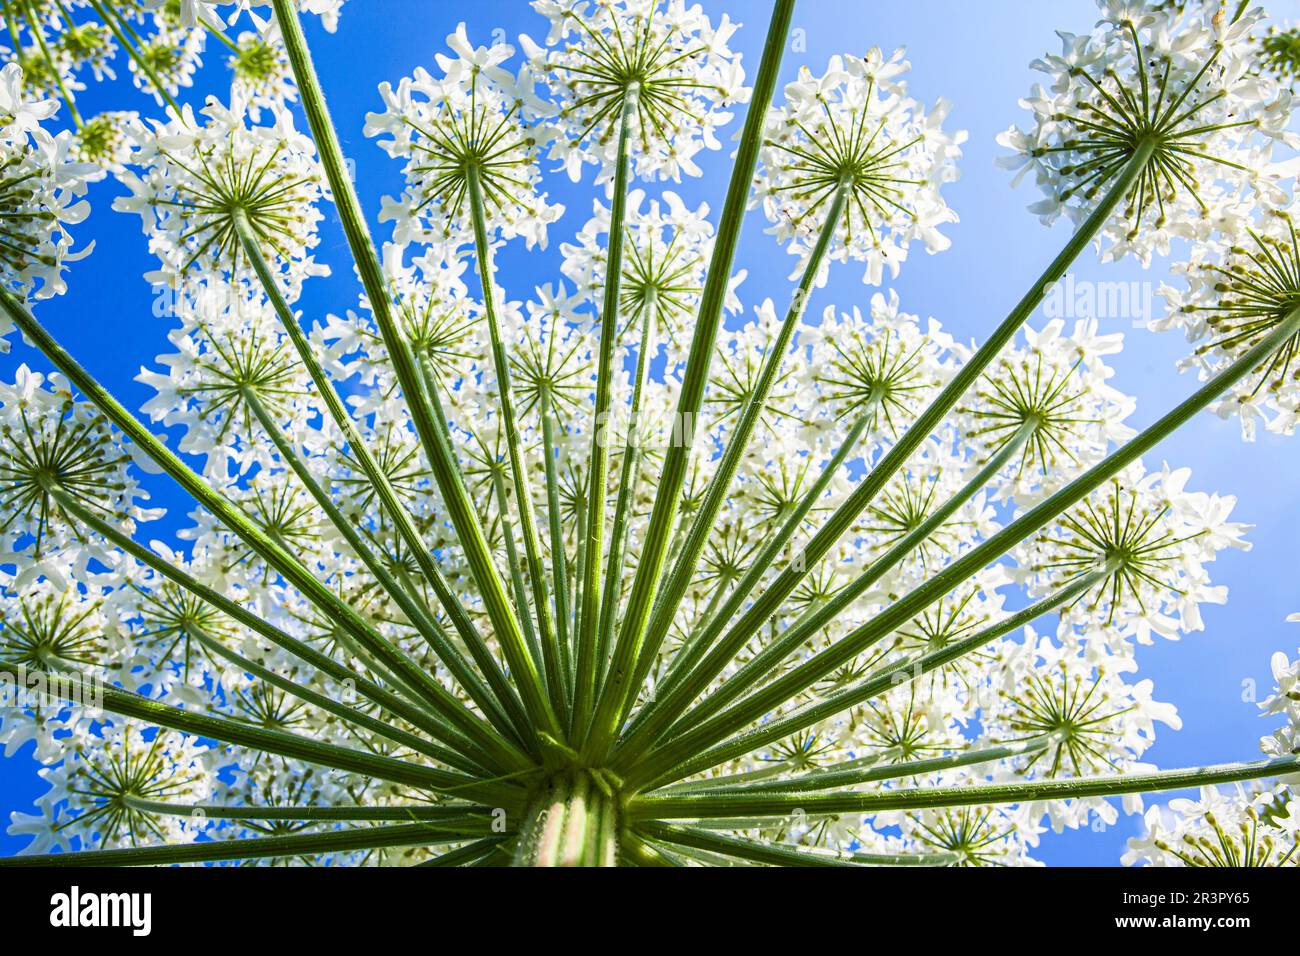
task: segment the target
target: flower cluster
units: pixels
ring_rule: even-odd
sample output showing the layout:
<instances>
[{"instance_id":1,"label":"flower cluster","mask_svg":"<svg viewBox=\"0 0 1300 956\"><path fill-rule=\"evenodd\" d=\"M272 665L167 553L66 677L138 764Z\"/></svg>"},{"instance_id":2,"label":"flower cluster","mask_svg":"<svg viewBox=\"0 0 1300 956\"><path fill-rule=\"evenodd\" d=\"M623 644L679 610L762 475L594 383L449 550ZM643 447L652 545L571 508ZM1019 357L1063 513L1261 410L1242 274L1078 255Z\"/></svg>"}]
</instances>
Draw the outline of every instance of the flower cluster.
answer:
<instances>
[{"instance_id":1,"label":"flower cluster","mask_svg":"<svg viewBox=\"0 0 1300 956\"><path fill-rule=\"evenodd\" d=\"M131 192L113 203L116 210L138 213L161 267L155 278L176 289L187 272L195 269L201 275L250 275L252 266L243 235L253 236L266 255L283 268L286 285L296 291L304 277L328 272L313 261L310 251L317 243L317 226L322 217L315 204L322 194L322 180L310 139L296 131L289 112L275 111L272 124L251 124L238 100L232 110L211 99L201 112L203 123L189 110L140 134L129 168L119 177Z\"/></svg>"},{"instance_id":2,"label":"flower cluster","mask_svg":"<svg viewBox=\"0 0 1300 956\"><path fill-rule=\"evenodd\" d=\"M463 24L447 40L456 58L438 55L445 73L437 79L422 68L393 87L384 83L379 90L386 110L366 116L366 135L385 137L380 143L388 155L406 160L407 192L398 199L386 198L380 221L395 221L397 242L437 241L451 253L472 240L469 210L475 194L480 195L489 227L507 238L523 235L531 246L546 243L546 227L563 213L563 206L549 204L536 190L541 175L536 163L536 133L525 123L521 106L532 94L527 74L515 78L498 65L514 55L514 47L501 43L476 48L470 44Z\"/></svg>"},{"instance_id":3,"label":"flower cluster","mask_svg":"<svg viewBox=\"0 0 1300 956\"><path fill-rule=\"evenodd\" d=\"M1202 788L1198 800L1173 800L1166 806L1154 806L1146 813L1144 835L1131 839L1123 863L1169 866L1259 867L1300 866L1300 803L1297 799L1300 776L1292 774L1269 786L1256 784ZM1273 656L1274 693L1259 705L1265 716L1281 715L1285 720L1273 734L1259 741L1262 752L1275 759L1300 753L1300 660L1292 661L1281 651Z\"/></svg>"},{"instance_id":4,"label":"flower cluster","mask_svg":"<svg viewBox=\"0 0 1300 956\"><path fill-rule=\"evenodd\" d=\"M533 7L550 18L551 28L544 47L524 35L520 42L532 72L551 90L551 101L532 103L533 112L555 124L548 158L559 161L576 183L587 163L601 166L597 182L612 180L626 115L626 139L634 149L634 171L648 181L701 175L694 157L703 149L720 149L717 131L731 120L730 107L749 101L740 56L727 47L736 27L725 15L715 28L698 4L687 6L686 0L671 0L663 8L657 0L618 0L593 4L587 0L534 0Z\"/></svg>"},{"instance_id":5,"label":"flower cluster","mask_svg":"<svg viewBox=\"0 0 1300 956\"><path fill-rule=\"evenodd\" d=\"M0 70L0 287L26 297L46 298L66 291L62 275L66 262L76 258L67 226L81 222L89 214L89 204L82 199L92 169L78 161L72 137L66 133L51 134L42 124L55 114L59 105L51 99L34 98L25 92L22 68L10 62ZM0 337L7 330L8 320L0 317Z\"/></svg>"},{"instance_id":6,"label":"flower cluster","mask_svg":"<svg viewBox=\"0 0 1300 956\"><path fill-rule=\"evenodd\" d=\"M895 279L912 240L920 241L931 254L949 248L941 227L958 219L940 195L940 186L955 179L965 132L945 132L942 127L950 105L941 100L928 112L908 95L904 75L910 67L899 50L888 58L876 47L864 57L833 57L821 77L802 67L799 78L785 88L785 105L769 114L756 201L761 201L775 236L804 261L809 257L823 228L834 228L832 260L866 262L865 282L880 285L886 268Z\"/></svg>"},{"instance_id":7,"label":"flower cluster","mask_svg":"<svg viewBox=\"0 0 1300 956\"><path fill-rule=\"evenodd\" d=\"M1197 244L1190 258L1174 268L1185 281L1185 289L1162 284L1161 291L1167 305L1166 315L1151 322L1153 330L1182 330L1196 349L1180 363L1183 368L1195 370L1202 380L1217 373L1291 317L1300 304L1300 249L1290 209L1272 211L1238 235ZM1259 422L1271 431L1292 434L1300 413L1300 361L1296 361L1300 335L1292 336L1270 359L1237 384L1215 409L1222 417L1239 417L1244 438L1253 440Z\"/></svg>"},{"instance_id":8,"label":"flower cluster","mask_svg":"<svg viewBox=\"0 0 1300 956\"><path fill-rule=\"evenodd\" d=\"M998 141L1014 153L1000 161L1020 177L1032 173L1046 198L1030 207L1047 223L1064 213L1077 224L1103 206L1108 212L1102 233L1109 241L1105 258L1133 255L1146 264L1154 253L1168 255L1173 238L1202 241L1216 233L1231 236L1241 231L1251 192L1275 202L1281 171L1272 159L1275 144L1295 145L1295 135L1286 129L1291 107L1290 93L1256 69L1251 33L1262 13L1239 6L1235 19L1227 16L1216 1L1158 5L1105 0L1100 21L1090 34L1061 33L1061 52L1035 61L1034 67L1049 77L1046 86L1036 86L1023 103L1034 116L1028 127L1012 126Z\"/></svg>"},{"instance_id":9,"label":"flower cluster","mask_svg":"<svg viewBox=\"0 0 1300 956\"><path fill-rule=\"evenodd\" d=\"M1142 463L1169 422L1136 433L1113 366L1124 339L1093 320L1034 322L1022 306L983 344L958 342L937 319L911 313L895 287L839 306L818 290L841 262L863 263L868 284L890 286L914 241L939 253L965 134L945 131L946 103L926 109L909 95L903 53L834 57L820 77L803 67L776 109L759 102L738 155L750 158L721 214L673 189L748 97L730 23L681 0L536 0L551 29L546 44L474 46L462 24L430 69L383 86L364 129L402 168L405 188L379 214L393 233L374 250L330 123L310 108L314 142L299 131L292 104L321 102L298 31L273 29L261 0L148 2L117 17L157 23L159 48L133 60L145 87L171 96L207 36L248 14L258 29L231 40L232 96L149 120L126 114L55 137L40 128L54 110L6 66L0 97L4 284L4 311L61 370L0 383L0 670L37 673L50 692L0 703L0 741L10 753L32 740L50 791L10 826L33 853L148 847L155 863L224 860L213 841L242 840L251 860L356 864L511 859L525 864L718 861L1034 865L1042 835L1144 810L1133 785L1160 728L1180 728L1178 712L1139 671L1141 645L1203 629L1202 606L1227 599L1209 570L1221 550L1248 546L1231 496L1191 491L1188 470ZM1285 209L1271 144L1288 141L1289 95L1249 56L1256 13L1215 17L1206 5L1102 1L1102 24L1039 65L1053 80L1029 99L1035 126L1003 137L1051 196L1040 208L1143 258L1188 238L1187 292L1165 292L1207 384L1188 403L1267 406L1275 431L1291 432L1298 396L1293 337L1259 358L1300 304L1300 256ZM139 373L145 419L164 428L180 455L117 404L44 330L25 302L57 286L82 183L93 175L124 186L115 208L139 215L169 301L166 351ZM1127 861L1294 864L1300 664L1279 653L1266 713L1284 717L1251 784L1152 809ZM745 301L744 270L729 271L746 207L763 207L774 235L801 262L789 301ZM298 314L332 197L364 287L331 316ZM602 191L570 240L546 245L564 210L546 198L548 160L579 182L590 164ZM166 477L195 500L174 541L144 541L149 487ZM549 281L518 283L507 246L554 265ZM549 806L584 831L554 845ZM340 0L300 0L332 27Z\"/></svg>"},{"instance_id":10,"label":"flower cluster","mask_svg":"<svg viewBox=\"0 0 1300 956\"><path fill-rule=\"evenodd\" d=\"M232 51L231 66L237 84L274 67L280 55L266 52L277 47L268 21L256 11L270 6L269 0L68 0L56 4L19 0L4 7L5 35L14 48L2 50L6 58L23 65L28 90L63 98L75 114L76 93L85 90L87 78L95 82L115 79L114 65L122 54L128 58L129 70L136 86L163 106L191 85L211 38ZM336 28L343 0L298 0L301 12L318 15L328 31ZM231 40L223 30L236 23L246 11L257 32Z\"/></svg>"}]
</instances>

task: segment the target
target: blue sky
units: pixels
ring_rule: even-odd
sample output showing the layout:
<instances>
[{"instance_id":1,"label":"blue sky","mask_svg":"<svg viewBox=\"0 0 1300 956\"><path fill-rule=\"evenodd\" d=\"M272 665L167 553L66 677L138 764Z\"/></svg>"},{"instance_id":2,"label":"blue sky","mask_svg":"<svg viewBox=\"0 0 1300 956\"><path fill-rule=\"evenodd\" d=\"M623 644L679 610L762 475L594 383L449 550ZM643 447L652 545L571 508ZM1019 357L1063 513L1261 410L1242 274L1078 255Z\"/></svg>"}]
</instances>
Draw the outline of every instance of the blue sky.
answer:
<instances>
[{"instance_id":1,"label":"blue sky","mask_svg":"<svg viewBox=\"0 0 1300 956\"><path fill-rule=\"evenodd\" d=\"M1024 115L1017 103L1037 78L1027 64L1058 45L1054 30L1083 32L1097 19L1092 0L913 0L801 0L783 72L788 79L802 63L820 73L832 53L907 46L913 94L930 104L942 95L954 104L948 126L969 130L960 180L945 191L961 222L946 229L954 247L935 257L915 249L895 283L904 311L935 317L962 340L978 339L1001 319L1068 237L1066 225L1045 229L1024 207L1038 198L1031 183L1013 191L1008 173L995 167L996 135ZM1300 461L1300 440L1263 435L1253 446L1240 442L1238 424L1203 415L1163 444L1146 462L1192 468L1191 488L1239 496L1235 519L1252 524L1253 552L1226 552L1212 569L1214 580L1229 587L1229 604L1205 609L1206 631L1140 650L1141 675L1155 680L1157 698L1177 704L1185 725L1180 732L1164 730L1147 758L1168 767L1251 758L1267 725L1241 696L1248 680L1267 693L1271 652L1300 645L1300 627L1283 621L1300 607L1296 541L1300 509L1293 491ZM356 162L361 199L373 218L381 196L400 189L400 171L361 131L365 112L378 107L377 85L427 65L462 18L476 43L526 32L541 40L547 25L521 0L347 0L339 31L331 36L309 22L308 34L346 153ZM151 289L140 276L152 266L137 218L109 210L117 186L103 183L90 193L97 214L76 235L97 240L96 252L69 272L70 293L39 306L38 317L130 407L137 408L152 395L132 378L166 348L169 320L154 318ZM1133 426L1146 425L1194 388L1173 366L1187 346L1176 334L1154 335L1118 318L1103 328L1128 334L1126 352L1114 358L1116 387L1139 398ZM512 248L500 257L501 281L515 299L558 277L557 247L591 214L591 187L571 188L562 175L548 182L553 197L569 209L552 231L552 252L533 256ZM740 291L747 305L789 299L791 262L752 216L743 234L737 262L751 274ZM333 266L334 277L310 282L300 304L309 320L352 307L357 293L342 232L331 218L317 256ZM1139 820L1126 817L1108 831L1045 836L1039 857L1050 863L1114 866ZM714 18L725 12L744 25L732 45L744 51L747 72L755 71L770 9L768 0L703 0ZM27 748L0 764L0 821L12 810L27 810L44 788ZM860 268L840 268L810 302L809 315L819 315L827 304L865 306L874 290L859 283ZM1168 266L1158 260L1147 272L1130 263L1101 267L1090 252L1072 270L1078 280L1160 282ZM690 203L707 201L717 214L727 182L726 156L707 156L703 178L674 187ZM80 102L88 115L109 107L149 110L149 104L123 82L83 93ZM210 43L208 61L185 100L199 102L198 92L224 89L227 78L218 47ZM184 524L185 502L159 485L154 500L172 513L149 532L160 539ZM10 375L20 360L45 369L40 357L19 346L0 360L0 374ZM1278 0L1267 5L1277 20L1300 17L1300 0ZM0 853L13 853L23 842L0 834Z\"/></svg>"}]
</instances>

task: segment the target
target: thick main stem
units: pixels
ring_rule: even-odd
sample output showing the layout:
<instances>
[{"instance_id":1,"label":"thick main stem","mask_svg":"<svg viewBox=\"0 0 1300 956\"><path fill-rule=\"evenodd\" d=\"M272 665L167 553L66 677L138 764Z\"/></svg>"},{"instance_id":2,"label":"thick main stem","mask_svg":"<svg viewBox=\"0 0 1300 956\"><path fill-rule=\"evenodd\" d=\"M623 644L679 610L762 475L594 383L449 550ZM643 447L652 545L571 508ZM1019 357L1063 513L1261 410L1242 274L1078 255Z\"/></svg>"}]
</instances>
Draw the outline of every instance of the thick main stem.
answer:
<instances>
[{"instance_id":1,"label":"thick main stem","mask_svg":"<svg viewBox=\"0 0 1300 956\"><path fill-rule=\"evenodd\" d=\"M515 865L539 867L614 866L618 864L622 822L622 808L618 796L598 772L578 770L553 776L535 794L527 810L514 860Z\"/></svg>"}]
</instances>

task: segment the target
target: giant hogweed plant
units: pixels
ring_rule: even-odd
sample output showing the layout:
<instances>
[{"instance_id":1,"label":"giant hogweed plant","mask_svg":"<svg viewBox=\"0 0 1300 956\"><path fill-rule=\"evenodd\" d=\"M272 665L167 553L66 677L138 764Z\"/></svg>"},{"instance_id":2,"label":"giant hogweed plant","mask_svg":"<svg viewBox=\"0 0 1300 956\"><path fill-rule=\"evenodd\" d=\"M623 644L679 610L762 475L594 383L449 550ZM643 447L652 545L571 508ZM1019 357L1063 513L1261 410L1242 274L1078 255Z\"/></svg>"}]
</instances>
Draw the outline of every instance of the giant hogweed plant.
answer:
<instances>
[{"instance_id":1,"label":"giant hogweed plant","mask_svg":"<svg viewBox=\"0 0 1300 956\"><path fill-rule=\"evenodd\" d=\"M1246 546L1229 498L1188 489L1186 470L1148 470L1142 457L1204 409L1289 434L1300 406L1300 252L1292 217L1290 93L1258 41L1261 13L1246 6L1103 1L1099 25L1033 65L1049 79L1025 100L1030 120L1004 134L1008 163L1041 185L1040 217L1070 217L1071 238L976 348L905 312L893 292L809 318L807 297L849 262L874 286L894 278L915 246L939 253L963 137L909 94L902 53L839 57L777 90L794 0L775 0L758 71L747 80L729 43L735 27L679 0L537 0L550 28L543 42L475 47L462 26L428 70L383 87L365 129L405 170L405 190L378 211L393 240L379 249L356 195L298 17L337 14L339 4L2 0L11 35L114 36L166 115L81 118L49 42L17 46L0 84L2 330L52 364L0 387L4 669L41 677L47 696L7 698L0 735L11 750L32 739L51 790L10 831L32 839L20 862L46 864L292 863L961 865L1029 863L1040 833L1141 809L1141 794L1201 786L1201 799L1154 807L1129 859L1178 864L1297 863L1300 665L1277 654L1266 760L1165 771L1141 762L1158 722L1178 727L1177 713L1134 677L1136 645L1202 628L1198 606L1225 598L1206 569L1221 548ZM40 300L64 292L89 182L111 176L124 186L116 208L139 215L180 321L146 383L157 392L137 418L39 323ZM1107 259L1169 253L1175 241L1188 262L1159 327L1185 331L1196 380L1185 399L1141 432L1124 425L1134 403L1112 386L1107 360L1123 343L1093 321L1031 323L1042 297L1092 245ZM218 34L249 8L266 75L254 91L237 69L229 101L180 107L132 23ZM493 259L506 243L542 246L561 211L542 191L549 170L596 183L593 217L561 251L561 272L540 289L515 288ZM293 304L323 269L312 258L326 202L341 221L362 291L345 316L304 316ZM735 254L742 224L759 218L796 259L789 301L743 309ZM659 184L693 175L736 114L744 114L718 216ZM150 540L144 470L192 496L194 524L173 547ZM73 128L49 130L60 93ZM173 451L147 422L183 433Z\"/></svg>"}]
</instances>

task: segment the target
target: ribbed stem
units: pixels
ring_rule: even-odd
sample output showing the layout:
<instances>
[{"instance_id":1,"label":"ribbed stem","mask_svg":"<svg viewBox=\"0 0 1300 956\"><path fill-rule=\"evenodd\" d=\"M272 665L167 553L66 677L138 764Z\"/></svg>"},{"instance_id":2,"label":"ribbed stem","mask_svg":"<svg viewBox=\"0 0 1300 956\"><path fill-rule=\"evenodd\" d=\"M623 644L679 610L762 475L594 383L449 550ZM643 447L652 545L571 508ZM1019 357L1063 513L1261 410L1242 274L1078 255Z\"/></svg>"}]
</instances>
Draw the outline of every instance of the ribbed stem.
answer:
<instances>
[{"instance_id":1,"label":"ribbed stem","mask_svg":"<svg viewBox=\"0 0 1300 956\"><path fill-rule=\"evenodd\" d=\"M1144 139L1096 207L1013 309L915 421L817 531L803 550L804 561L801 567L787 567L755 599L718 642L699 668L700 679L712 680L727 667L739 651L779 609L811 569L826 556L880 492L938 426L988 366L999 355L1043 299L1047 289L1060 278L1101 229L1116 207L1148 165L1157 144ZM749 596L738 592L733 596L738 602Z\"/></svg>"},{"instance_id":2,"label":"ribbed stem","mask_svg":"<svg viewBox=\"0 0 1300 956\"><path fill-rule=\"evenodd\" d=\"M876 791L823 794L798 793L692 794L668 797L639 796L627 807L631 820L695 820L784 816L799 810L809 814L875 813L890 810L915 810L927 808L1019 803L1155 792L1293 775L1300 770L1300 755L1268 760L1152 772L974 786L922 787Z\"/></svg>"},{"instance_id":3,"label":"ribbed stem","mask_svg":"<svg viewBox=\"0 0 1300 956\"><path fill-rule=\"evenodd\" d=\"M611 790L598 771L577 770L559 774L549 779L535 795L527 811L514 861L517 866L548 867L601 867L618 865L622 811L618 795Z\"/></svg>"},{"instance_id":4,"label":"ribbed stem","mask_svg":"<svg viewBox=\"0 0 1300 956\"><path fill-rule=\"evenodd\" d=\"M521 448L508 358L497 315L497 292L494 282L495 270L479 168L471 165L466 175L478 268L496 378L501 428L506 440L510 475L533 600L532 614L529 610L527 594L520 586L522 575L517 565L511 569L521 593L517 597L518 614L532 643L538 641L552 706L558 714L565 708L559 697L561 686L558 649L552 620L547 580L533 508L534 502L525 454ZM508 500L501 503L503 522L509 514ZM507 540L513 554L513 535Z\"/></svg>"},{"instance_id":5,"label":"ribbed stem","mask_svg":"<svg viewBox=\"0 0 1300 956\"><path fill-rule=\"evenodd\" d=\"M690 721L699 722L705 720L748 691L841 614L933 534L992 480L1021 450L1039 428L1036 422L1030 421L1023 425L965 486L938 507L918 526L895 543L853 580L822 605L796 622L733 675L724 685L690 711ZM689 673L684 687L689 701L700 693L707 681L691 682ZM662 731L662 724L652 719L645 726L645 735ZM671 737L685 730L680 722L668 729L666 736ZM627 745L631 754L636 752L630 739Z\"/></svg>"},{"instance_id":6,"label":"ribbed stem","mask_svg":"<svg viewBox=\"0 0 1300 956\"><path fill-rule=\"evenodd\" d=\"M655 350L657 295L651 290L641 308L641 335L629 415L628 434L624 449L619 489L611 535L601 608L599 636L596 659L597 665L597 686L599 690L617 619L618 599L620 595L627 554L630 516L639 480L643 451L639 420L651 359Z\"/></svg>"},{"instance_id":7,"label":"ribbed stem","mask_svg":"<svg viewBox=\"0 0 1300 956\"><path fill-rule=\"evenodd\" d=\"M816 282L823 269L849 199L851 184L843 180L835 191L814 246L775 340L767 344L767 352L757 379L739 414L721 461L717 462L704 500L693 519L671 571L658 592L655 605L636 617L630 609L620 636L620 650L625 650L631 665L630 674L622 670L623 656L617 655L611 666L610 685L602 700L602 720L597 720L593 752L602 756L635 699L637 689L651 669L697 567L707 541L729 495L731 484L747 451L753 433L766 411L768 402Z\"/></svg>"},{"instance_id":8,"label":"ribbed stem","mask_svg":"<svg viewBox=\"0 0 1300 956\"><path fill-rule=\"evenodd\" d=\"M450 586L388 476L368 448L346 407L337 388L317 359L310 343L281 292L256 235L244 213L236 210L233 219L236 235L285 331L313 382L330 418L346 440L349 450L366 475L379 502L414 557L422 574L447 612L454 628L470 652L500 703L508 714L515 733L533 745L535 739L517 695L465 609Z\"/></svg>"}]
</instances>

